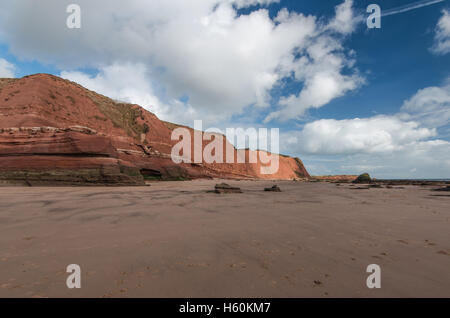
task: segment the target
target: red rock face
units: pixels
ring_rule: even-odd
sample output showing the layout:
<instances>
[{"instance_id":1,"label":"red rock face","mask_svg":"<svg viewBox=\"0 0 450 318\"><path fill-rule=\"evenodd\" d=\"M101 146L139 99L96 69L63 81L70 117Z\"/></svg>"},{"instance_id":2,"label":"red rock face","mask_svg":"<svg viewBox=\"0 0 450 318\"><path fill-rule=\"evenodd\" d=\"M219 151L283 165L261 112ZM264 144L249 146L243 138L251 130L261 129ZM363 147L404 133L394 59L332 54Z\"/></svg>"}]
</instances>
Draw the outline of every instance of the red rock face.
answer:
<instances>
[{"instance_id":1,"label":"red rock face","mask_svg":"<svg viewBox=\"0 0 450 318\"><path fill-rule=\"evenodd\" d=\"M117 103L106 97L86 89L75 83L45 74L39 74L17 79L0 79L0 183L35 184L59 184L64 185L85 184L101 184L120 185L143 184L145 179L178 180L182 179L214 177L236 179L307 179L309 175L300 160L279 155L279 170L273 174L262 174L261 169L264 165L259 160L255 163L222 163L175 164L171 158L172 147L179 141L171 141L172 130L179 126L161 121L153 114L136 105ZM227 141L222 135L216 138L223 138L224 150L227 146ZM243 151L247 159L251 155L252 151ZM237 158L237 152L232 146L233 158ZM203 141L203 149L210 141Z\"/></svg>"}]
</instances>

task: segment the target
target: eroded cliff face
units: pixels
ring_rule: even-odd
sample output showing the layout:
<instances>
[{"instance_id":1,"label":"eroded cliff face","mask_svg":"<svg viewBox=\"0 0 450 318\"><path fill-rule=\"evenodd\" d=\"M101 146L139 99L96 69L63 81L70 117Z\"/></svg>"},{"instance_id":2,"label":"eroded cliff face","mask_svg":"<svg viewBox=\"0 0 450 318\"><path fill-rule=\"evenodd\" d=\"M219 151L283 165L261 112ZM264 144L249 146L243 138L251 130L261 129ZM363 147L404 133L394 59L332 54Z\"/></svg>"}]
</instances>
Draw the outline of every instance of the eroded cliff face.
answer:
<instances>
[{"instance_id":1,"label":"eroded cliff face","mask_svg":"<svg viewBox=\"0 0 450 318\"><path fill-rule=\"evenodd\" d=\"M179 126L161 121L153 114L136 105L118 103L106 97L86 89L77 84L51 75L39 74L17 79L0 79L0 184L57 185L143 185L146 179L179 180L198 178L263 179L306 179L310 176L299 159L279 156L279 170L274 174L261 174L261 167L265 165L260 162L250 163L209 164L204 162L193 164L181 163L176 165L171 158L172 147L179 141L171 141L172 130ZM243 151L246 157L252 156L252 151ZM216 136L224 139L223 143L226 148L228 141L222 136ZM233 147L233 156L237 159L238 153ZM203 148L209 143L204 141Z\"/></svg>"}]
</instances>

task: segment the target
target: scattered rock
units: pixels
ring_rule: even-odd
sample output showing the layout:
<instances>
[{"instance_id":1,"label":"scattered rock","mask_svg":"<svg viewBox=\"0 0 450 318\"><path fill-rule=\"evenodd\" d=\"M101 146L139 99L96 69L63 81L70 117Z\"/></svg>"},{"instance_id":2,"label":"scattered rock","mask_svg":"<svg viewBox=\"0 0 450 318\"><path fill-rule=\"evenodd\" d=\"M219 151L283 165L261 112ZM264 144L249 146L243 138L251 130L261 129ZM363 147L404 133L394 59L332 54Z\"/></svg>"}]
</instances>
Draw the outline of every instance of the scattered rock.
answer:
<instances>
[{"instance_id":1,"label":"scattered rock","mask_svg":"<svg viewBox=\"0 0 450 318\"><path fill-rule=\"evenodd\" d=\"M215 186L215 190L214 192L219 194L224 193L242 193L241 189L237 187L233 187L225 183L221 183L223 184L218 184Z\"/></svg>"},{"instance_id":2,"label":"scattered rock","mask_svg":"<svg viewBox=\"0 0 450 318\"><path fill-rule=\"evenodd\" d=\"M446 192L450 191L450 186L449 186L442 188L434 189L431 191L439 191Z\"/></svg>"},{"instance_id":3,"label":"scattered rock","mask_svg":"<svg viewBox=\"0 0 450 318\"><path fill-rule=\"evenodd\" d=\"M281 192L281 189L276 185L275 185L270 188L265 188L264 191L269 192Z\"/></svg>"},{"instance_id":4,"label":"scattered rock","mask_svg":"<svg viewBox=\"0 0 450 318\"><path fill-rule=\"evenodd\" d=\"M363 173L365 174L362 174L356 178L353 182L354 183L371 183L372 181L372 180L369 174L367 173Z\"/></svg>"}]
</instances>

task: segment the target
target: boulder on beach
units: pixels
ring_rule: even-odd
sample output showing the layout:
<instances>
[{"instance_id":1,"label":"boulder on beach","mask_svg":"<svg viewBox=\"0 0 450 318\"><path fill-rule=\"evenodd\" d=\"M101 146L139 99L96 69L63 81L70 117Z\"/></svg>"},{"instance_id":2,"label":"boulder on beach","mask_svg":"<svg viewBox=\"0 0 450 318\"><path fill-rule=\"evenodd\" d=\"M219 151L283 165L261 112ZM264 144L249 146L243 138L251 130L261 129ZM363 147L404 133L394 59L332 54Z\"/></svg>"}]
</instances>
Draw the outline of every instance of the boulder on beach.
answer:
<instances>
[{"instance_id":1,"label":"boulder on beach","mask_svg":"<svg viewBox=\"0 0 450 318\"><path fill-rule=\"evenodd\" d=\"M215 191L213 192L221 194L224 193L242 193L241 189L237 187L233 187L225 183L221 183L223 184L217 184L215 187Z\"/></svg>"},{"instance_id":2,"label":"boulder on beach","mask_svg":"<svg viewBox=\"0 0 450 318\"><path fill-rule=\"evenodd\" d=\"M281 192L281 190L277 185L273 185L275 186L269 188L265 188L264 191L269 192Z\"/></svg>"}]
</instances>

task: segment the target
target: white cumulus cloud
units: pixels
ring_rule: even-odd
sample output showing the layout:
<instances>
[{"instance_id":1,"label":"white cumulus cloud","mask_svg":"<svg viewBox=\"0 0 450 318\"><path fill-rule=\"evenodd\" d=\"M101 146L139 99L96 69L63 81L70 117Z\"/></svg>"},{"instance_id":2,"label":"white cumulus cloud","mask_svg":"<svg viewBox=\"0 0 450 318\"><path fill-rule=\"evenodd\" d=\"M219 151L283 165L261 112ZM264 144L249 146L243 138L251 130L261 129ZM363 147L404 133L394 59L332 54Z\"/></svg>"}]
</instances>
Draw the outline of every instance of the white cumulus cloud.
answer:
<instances>
[{"instance_id":1,"label":"white cumulus cloud","mask_svg":"<svg viewBox=\"0 0 450 318\"><path fill-rule=\"evenodd\" d=\"M16 69L14 65L6 60L2 58L0 58L0 78L14 78Z\"/></svg>"},{"instance_id":2,"label":"white cumulus cloud","mask_svg":"<svg viewBox=\"0 0 450 318\"><path fill-rule=\"evenodd\" d=\"M450 123L450 79L448 79L446 84L441 87L428 87L420 90L412 97L405 102L401 108L399 116L405 120L413 120L421 122L424 125L428 127L439 127L444 126Z\"/></svg>"},{"instance_id":3,"label":"white cumulus cloud","mask_svg":"<svg viewBox=\"0 0 450 318\"><path fill-rule=\"evenodd\" d=\"M436 136L436 130L421 127L417 122L405 122L395 117L383 116L377 116L369 118L358 118L345 120L323 119L306 124L298 136L296 140L301 147L302 152L313 154L332 154L330 155L364 153L368 154L375 153L388 153L402 149L416 143L430 138Z\"/></svg>"},{"instance_id":4,"label":"white cumulus cloud","mask_svg":"<svg viewBox=\"0 0 450 318\"><path fill-rule=\"evenodd\" d=\"M362 16L355 14L353 7L353 0L346 0L341 4L336 7L336 14L334 19L329 23L328 28L329 28L343 34L348 34L353 33L359 22L363 20Z\"/></svg>"},{"instance_id":5,"label":"white cumulus cloud","mask_svg":"<svg viewBox=\"0 0 450 318\"><path fill-rule=\"evenodd\" d=\"M435 36L435 42L433 48L432 46L432 51L436 54L442 54L440 55L446 54L450 52L450 12L447 10L443 10L443 14L438 23L436 27Z\"/></svg>"}]
</instances>

